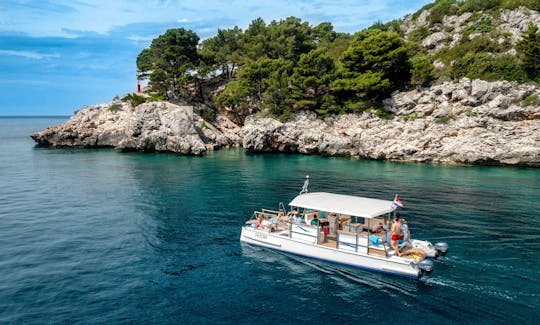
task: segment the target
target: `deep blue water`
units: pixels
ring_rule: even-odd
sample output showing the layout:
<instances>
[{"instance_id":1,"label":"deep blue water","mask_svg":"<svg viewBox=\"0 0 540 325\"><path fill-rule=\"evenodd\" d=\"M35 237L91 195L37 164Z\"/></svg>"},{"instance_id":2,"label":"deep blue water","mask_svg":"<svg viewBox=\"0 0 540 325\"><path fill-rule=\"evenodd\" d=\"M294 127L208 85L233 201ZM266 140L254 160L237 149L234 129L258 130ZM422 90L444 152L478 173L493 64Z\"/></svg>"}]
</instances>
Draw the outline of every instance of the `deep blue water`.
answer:
<instances>
[{"instance_id":1,"label":"deep blue water","mask_svg":"<svg viewBox=\"0 0 540 325\"><path fill-rule=\"evenodd\" d=\"M0 323L270 323L350 324L355 323L532 323L540 321L540 170L485 167L463 167L366 161L285 154L247 154L240 150L222 150L200 157L185 157L167 154L120 153L114 150L54 149L35 146L29 135L48 126L64 122L63 118L0 118ZM402 214L408 219L413 237L448 242L451 249L447 260L436 262L432 276L424 281L416 281L328 264L239 244L240 227L256 208L276 208L279 201L287 203L299 192L306 174L311 175L310 191L325 191L390 199L398 192L406 204Z\"/></svg>"}]
</instances>

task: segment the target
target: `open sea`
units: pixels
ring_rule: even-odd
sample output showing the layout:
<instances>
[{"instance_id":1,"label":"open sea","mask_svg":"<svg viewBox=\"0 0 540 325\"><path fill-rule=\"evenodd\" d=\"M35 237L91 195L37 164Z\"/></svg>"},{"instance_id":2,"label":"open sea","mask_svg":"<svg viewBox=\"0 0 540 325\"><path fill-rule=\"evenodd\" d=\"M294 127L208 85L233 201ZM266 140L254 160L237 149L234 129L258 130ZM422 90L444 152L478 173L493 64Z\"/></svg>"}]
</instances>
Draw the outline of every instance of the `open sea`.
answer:
<instances>
[{"instance_id":1,"label":"open sea","mask_svg":"<svg viewBox=\"0 0 540 325\"><path fill-rule=\"evenodd\" d=\"M160 323L183 324L225 323L240 324L428 324L469 323L534 324L540 322L540 169L448 166L370 161L286 154L249 154L240 149L220 150L198 158L169 154L122 153L113 149L57 149L37 147L29 136L34 132L64 122L67 118L0 118L0 323ZM436 262L433 275L420 281L364 271L284 254L239 243L240 228L254 210L264 207L276 209L279 202L288 203L301 189L306 174L311 176L310 190L358 195L391 200L397 192L405 204L402 214L408 220L413 238L448 242L450 249L446 259Z\"/></svg>"}]
</instances>

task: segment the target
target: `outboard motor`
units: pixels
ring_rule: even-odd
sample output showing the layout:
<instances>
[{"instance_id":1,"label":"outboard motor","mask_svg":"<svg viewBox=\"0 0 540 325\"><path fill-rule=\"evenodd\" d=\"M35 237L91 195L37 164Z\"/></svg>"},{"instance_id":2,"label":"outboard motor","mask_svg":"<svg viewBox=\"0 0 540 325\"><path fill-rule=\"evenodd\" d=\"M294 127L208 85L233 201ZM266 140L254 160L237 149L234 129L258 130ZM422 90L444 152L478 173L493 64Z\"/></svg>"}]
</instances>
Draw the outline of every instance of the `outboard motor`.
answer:
<instances>
[{"instance_id":1,"label":"outboard motor","mask_svg":"<svg viewBox=\"0 0 540 325\"><path fill-rule=\"evenodd\" d=\"M419 267L422 273L422 275L428 275L432 272L434 264L432 260L430 259L424 259L418 263L418 267Z\"/></svg>"},{"instance_id":2,"label":"outboard motor","mask_svg":"<svg viewBox=\"0 0 540 325\"><path fill-rule=\"evenodd\" d=\"M436 243L434 246L436 250L436 254L435 258L442 257L446 255L448 251L448 244L443 242L438 242L440 243Z\"/></svg>"}]
</instances>

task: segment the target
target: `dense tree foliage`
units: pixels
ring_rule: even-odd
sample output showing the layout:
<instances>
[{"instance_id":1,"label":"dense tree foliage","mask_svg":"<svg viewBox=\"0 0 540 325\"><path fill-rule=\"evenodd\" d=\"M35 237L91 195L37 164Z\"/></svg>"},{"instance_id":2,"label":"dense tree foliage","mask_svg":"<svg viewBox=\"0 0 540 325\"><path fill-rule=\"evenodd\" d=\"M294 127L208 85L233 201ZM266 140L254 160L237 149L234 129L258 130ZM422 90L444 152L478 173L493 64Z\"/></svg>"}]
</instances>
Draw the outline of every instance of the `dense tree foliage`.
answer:
<instances>
[{"instance_id":1,"label":"dense tree foliage","mask_svg":"<svg viewBox=\"0 0 540 325\"><path fill-rule=\"evenodd\" d=\"M426 86L436 78L435 72L434 71L432 59L428 56L419 54L420 55L413 56L410 61L411 63L411 84L417 86Z\"/></svg>"},{"instance_id":2,"label":"dense tree foliage","mask_svg":"<svg viewBox=\"0 0 540 325\"><path fill-rule=\"evenodd\" d=\"M175 99L181 95L180 90L193 80L191 72L199 63L199 54L197 50L197 46L199 38L194 32L180 28L177 29L170 29L164 34L153 40L149 48L142 51L137 58L137 68L140 76L150 76L150 86L156 91L163 94L167 98Z\"/></svg>"},{"instance_id":3,"label":"dense tree foliage","mask_svg":"<svg viewBox=\"0 0 540 325\"><path fill-rule=\"evenodd\" d=\"M233 78L235 70L240 64L242 56L241 51L241 40L242 32L236 25L234 28L225 30L219 29L217 35L202 42L202 47L201 54L205 62L216 69L220 70L224 78L229 80Z\"/></svg>"},{"instance_id":4,"label":"dense tree foliage","mask_svg":"<svg viewBox=\"0 0 540 325\"><path fill-rule=\"evenodd\" d=\"M540 34L538 31L538 27L534 25L531 25L528 30L523 36L522 40L516 45L517 50L519 51L520 57L524 64L524 67L528 74L531 79L539 81L540 75Z\"/></svg>"},{"instance_id":5,"label":"dense tree foliage","mask_svg":"<svg viewBox=\"0 0 540 325\"><path fill-rule=\"evenodd\" d=\"M330 84L335 77L336 65L333 58L324 51L325 50L313 50L306 54L302 54L294 70L292 77L292 82L293 89L292 98L294 101L293 108L297 110L314 110L321 116L333 113L335 106L335 97L331 91Z\"/></svg>"},{"instance_id":6,"label":"dense tree foliage","mask_svg":"<svg viewBox=\"0 0 540 325\"><path fill-rule=\"evenodd\" d=\"M212 110L225 109L231 113L236 122L243 123L245 116L259 110L284 120L297 110L312 110L320 117L375 108L381 113L382 101L396 90L428 86L439 78L457 80L463 77L497 80L501 79L521 81L536 80L540 74L540 35L533 25L516 45L517 56L508 53L513 46L504 36L494 31L494 16L485 15L475 24L470 24L463 29L461 39L450 46L429 52L419 44L439 27L445 15L457 15L467 12L486 12L523 5L533 9L540 8L540 0L438 0L422 8L430 10L427 24L405 35L399 19L387 23L377 22L372 26L353 35L335 32L331 23L326 22L313 26L294 17L268 23L260 18L253 20L245 31L239 28L219 29L216 35L199 43L199 37L192 31L180 28L170 30L153 40L149 48L144 49L137 58L138 78L149 79L150 93L171 100L198 100L206 103L205 116L215 116ZM434 70L434 61L443 65L444 69ZM413 19L419 16L419 12L413 15Z\"/></svg>"}]
</instances>

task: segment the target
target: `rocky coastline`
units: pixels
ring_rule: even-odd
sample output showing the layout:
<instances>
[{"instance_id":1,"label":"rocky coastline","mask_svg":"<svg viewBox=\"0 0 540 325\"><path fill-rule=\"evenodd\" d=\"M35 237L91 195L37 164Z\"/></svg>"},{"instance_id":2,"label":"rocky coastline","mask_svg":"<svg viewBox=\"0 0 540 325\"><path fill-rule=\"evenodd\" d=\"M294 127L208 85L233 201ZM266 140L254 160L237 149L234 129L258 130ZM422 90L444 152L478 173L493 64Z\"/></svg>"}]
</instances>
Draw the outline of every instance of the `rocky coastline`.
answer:
<instances>
[{"instance_id":1,"label":"rocky coastline","mask_svg":"<svg viewBox=\"0 0 540 325\"><path fill-rule=\"evenodd\" d=\"M186 155L202 155L207 151L227 147L241 146L252 152L284 152L411 162L484 165L503 165L540 167L540 106L536 101L527 99L539 97L537 85L503 81L491 82L464 78L458 82L446 82L426 88L394 93L385 102L385 109L393 114L390 118L381 118L371 111L330 117L318 120L313 112L298 112L291 119L284 123L259 113L247 117L243 125L237 125L220 113L213 122L203 120L191 106L180 106L165 102L148 102L135 107L121 101L85 107L75 112L74 116L62 125L50 127L31 136L38 144L59 147L111 147L126 151L169 152Z\"/></svg>"}]
</instances>

